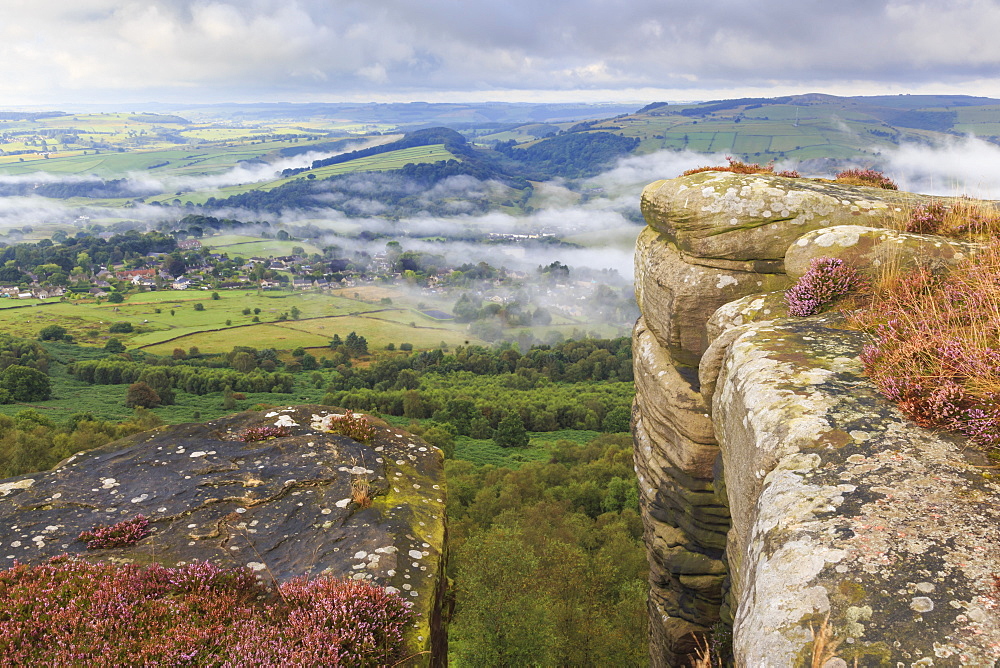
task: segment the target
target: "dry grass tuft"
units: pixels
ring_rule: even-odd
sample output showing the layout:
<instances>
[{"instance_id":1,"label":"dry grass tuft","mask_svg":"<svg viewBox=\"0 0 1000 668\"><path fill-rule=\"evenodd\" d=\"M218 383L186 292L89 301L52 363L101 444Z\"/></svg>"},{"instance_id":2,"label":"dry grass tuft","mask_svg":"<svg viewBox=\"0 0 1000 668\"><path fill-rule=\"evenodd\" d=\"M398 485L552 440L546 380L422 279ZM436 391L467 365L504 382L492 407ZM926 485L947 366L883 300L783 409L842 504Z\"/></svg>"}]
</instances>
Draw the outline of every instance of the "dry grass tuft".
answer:
<instances>
[{"instance_id":1,"label":"dry grass tuft","mask_svg":"<svg viewBox=\"0 0 1000 668\"><path fill-rule=\"evenodd\" d=\"M695 168L683 172L683 176L709 171L721 171L745 174L769 174L789 178L797 178L801 175L795 171L775 171L773 163L762 165L755 163L745 163L728 156L726 158L729 164L726 166L708 166Z\"/></svg>"},{"instance_id":2,"label":"dry grass tuft","mask_svg":"<svg viewBox=\"0 0 1000 668\"><path fill-rule=\"evenodd\" d=\"M897 263L885 262L875 282L870 305L852 316L853 324L873 335L873 343L865 348L861 357L867 373L883 395L898 404L902 411L921 426L953 431L963 434L979 445L988 448L1000 448L1000 242L994 241L972 257L953 267L923 267L909 271L900 270Z\"/></svg>"},{"instance_id":3,"label":"dry grass tuft","mask_svg":"<svg viewBox=\"0 0 1000 668\"><path fill-rule=\"evenodd\" d=\"M810 623L810 632L813 640L810 668L822 668L826 662L832 659L837 658L836 649L842 641L834 637L831 627L829 625L829 612L818 629L814 628Z\"/></svg>"},{"instance_id":4,"label":"dry grass tuft","mask_svg":"<svg viewBox=\"0 0 1000 668\"><path fill-rule=\"evenodd\" d=\"M968 199L959 199L948 202L933 200L917 207L892 213L883 219L882 226L901 231L922 234L931 234L964 241L985 242L1000 235L1000 209L987 202Z\"/></svg>"},{"instance_id":5,"label":"dry grass tuft","mask_svg":"<svg viewBox=\"0 0 1000 668\"><path fill-rule=\"evenodd\" d=\"M366 478L358 477L351 480L351 486L352 500L359 508L369 508L372 504L372 495L371 482Z\"/></svg>"},{"instance_id":6,"label":"dry grass tuft","mask_svg":"<svg viewBox=\"0 0 1000 668\"><path fill-rule=\"evenodd\" d=\"M692 661L690 668L714 668L709 641L706 637L699 635L694 636L696 648L695 653L695 657Z\"/></svg>"}]
</instances>

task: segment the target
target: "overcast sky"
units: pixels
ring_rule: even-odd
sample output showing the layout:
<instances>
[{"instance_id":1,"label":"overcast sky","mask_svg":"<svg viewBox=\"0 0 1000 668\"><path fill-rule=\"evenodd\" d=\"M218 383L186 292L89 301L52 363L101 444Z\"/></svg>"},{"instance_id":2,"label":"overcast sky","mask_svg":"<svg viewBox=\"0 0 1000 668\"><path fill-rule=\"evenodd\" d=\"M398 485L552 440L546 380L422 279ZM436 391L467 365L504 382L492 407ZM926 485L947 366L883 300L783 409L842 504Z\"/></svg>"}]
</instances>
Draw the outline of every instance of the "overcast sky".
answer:
<instances>
[{"instance_id":1,"label":"overcast sky","mask_svg":"<svg viewBox=\"0 0 1000 668\"><path fill-rule=\"evenodd\" d=\"M504 0L500 2L457 0L0 0L0 88L3 106L65 103L315 101L672 101L811 92L842 94L948 93L1000 96L1000 0L767 0Z\"/></svg>"}]
</instances>

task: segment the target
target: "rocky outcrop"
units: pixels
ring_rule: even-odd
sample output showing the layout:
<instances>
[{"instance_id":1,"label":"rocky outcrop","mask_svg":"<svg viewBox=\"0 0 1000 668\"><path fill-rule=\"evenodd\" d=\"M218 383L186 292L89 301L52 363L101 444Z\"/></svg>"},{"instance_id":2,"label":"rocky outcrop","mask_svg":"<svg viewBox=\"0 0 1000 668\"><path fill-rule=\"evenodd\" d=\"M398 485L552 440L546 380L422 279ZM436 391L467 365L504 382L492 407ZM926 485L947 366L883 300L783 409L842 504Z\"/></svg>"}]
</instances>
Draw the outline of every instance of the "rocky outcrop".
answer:
<instances>
[{"instance_id":1,"label":"rocky outcrop","mask_svg":"<svg viewBox=\"0 0 1000 668\"><path fill-rule=\"evenodd\" d=\"M302 406L239 414L211 422L164 427L124 439L66 460L51 471L0 481L0 563L37 562L65 552L87 559L175 565L198 560L251 568L263 578L281 581L304 574L366 579L397 591L413 604L417 618L407 637L410 653L424 652L406 665L445 665L448 648L445 630L446 558L445 493L441 452L417 438L378 421L375 436L365 444L326 430L321 420L332 413L330 407ZM77 535L98 525L109 525L141 514L149 518L153 534L131 547L89 551ZM248 443L238 439L248 428L286 425L288 435ZM370 506L358 495L368 489Z\"/></svg>"},{"instance_id":2,"label":"rocky outcrop","mask_svg":"<svg viewBox=\"0 0 1000 668\"><path fill-rule=\"evenodd\" d=\"M1000 655L1000 593L992 575L1000 573L999 489L965 443L917 427L879 396L862 374L858 355L864 339L831 316L789 319L780 291L803 273L814 257L840 257L873 270L884 264L953 263L976 251L975 246L881 229L882 217L906 204L927 202L923 196L803 179L707 172L649 185L642 196L648 227L639 238L636 260L637 293L642 315L634 334L636 391L633 438L650 565L651 658L654 666L685 666L696 635L707 634L719 620L732 626L737 666L992 665ZM813 663L813 634L827 633L840 644L819 663Z\"/></svg>"},{"instance_id":3,"label":"rocky outcrop","mask_svg":"<svg viewBox=\"0 0 1000 668\"><path fill-rule=\"evenodd\" d=\"M993 577L1000 565L1000 487L983 476L985 457L975 458L964 442L918 428L878 394L864 375L857 355L866 339L859 332L841 330L832 318L763 321L739 326L725 354L713 399L713 417L723 462L732 524L726 547L736 613L733 626L735 665L769 667L809 665L813 632L826 621L841 644L836 653L848 665L877 666L906 658L908 665L989 666L1000 656L1000 594Z\"/></svg>"}]
</instances>

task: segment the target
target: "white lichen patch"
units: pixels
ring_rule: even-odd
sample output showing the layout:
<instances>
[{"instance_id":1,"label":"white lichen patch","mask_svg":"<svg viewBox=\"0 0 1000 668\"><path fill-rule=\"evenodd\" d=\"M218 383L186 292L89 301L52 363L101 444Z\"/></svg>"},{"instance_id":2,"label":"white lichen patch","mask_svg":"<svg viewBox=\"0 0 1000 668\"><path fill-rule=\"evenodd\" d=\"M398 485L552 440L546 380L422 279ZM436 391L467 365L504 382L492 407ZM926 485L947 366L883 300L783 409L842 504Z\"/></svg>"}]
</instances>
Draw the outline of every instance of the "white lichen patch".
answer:
<instances>
[{"instance_id":1,"label":"white lichen patch","mask_svg":"<svg viewBox=\"0 0 1000 668\"><path fill-rule=\"evenodd\" d=\"M717 279L715 287L718 289L722 289L728 286L732 285L736 285L740 282L736 278L731 275L727 274L722 274L720 273L717 277Z\"/></svg>"},{"instance_id":2,"label":"white lichen patch","mask_svg":"<svg viewBox=\"0 0 1000 668\"><path fill-rule=\"evenodd\" d=\"M6 496L17 490L24 490L30 488L37 480L29 478L6 483L0 483L0 496Z\"/></svg>"},{"instance_id":3,"label":"white lichen patch","mask_svg":"<svg viewBox=\"0 0 1000 668\"><path fill-rule=\"evenodd\" d=\"M863 232L870 228L860 226L843 225L829 228L818 233L813 233L815 236L808 234L803 237L808 244L810 240L815 245L820 247L827 248L835 245L844 248L855 246L859 241Z\"/></svg>"}]
</instances>

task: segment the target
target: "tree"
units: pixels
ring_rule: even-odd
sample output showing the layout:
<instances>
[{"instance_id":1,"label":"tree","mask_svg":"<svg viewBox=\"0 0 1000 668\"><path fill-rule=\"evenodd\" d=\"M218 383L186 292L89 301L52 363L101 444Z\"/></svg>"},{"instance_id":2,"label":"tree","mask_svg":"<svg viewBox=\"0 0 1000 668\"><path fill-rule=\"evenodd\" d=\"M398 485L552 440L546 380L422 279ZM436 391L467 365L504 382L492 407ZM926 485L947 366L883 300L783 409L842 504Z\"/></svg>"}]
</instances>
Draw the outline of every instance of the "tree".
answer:
<instances>
[{"instance_id":1,"label":"tree","mask_svg":"<svg viewBox=\"0 0 1000 668\"><path fill-rule=\"evenodd\" d=\"M223 408L226 410L232 410L236 406L235 399L235 394L231 386L226 385L223 392Z\"/></svg>"},{"instance_id":2,"label":"tree","mask_svg":"<svg viewBox=\"0 0 1000 668\"><path fill-rule=\"evenodd\" d=\"M516 411L510 411L502 418L493 434L493 440L499 447L524 447L528 445L530 439L520 416Z\"/></svg>"},{"instance_id":3,"label":"tree","mask_svg":"<svg viewBox=\"0 0 1000 668\"><path fill-rule=\"evenodd\" d=\"M109 332L114 333L129 333L133 332L133 325L129 322L126 321L122 322L117 322L112 324L109 328Z\"/></svg>"},{"instance_id":4,"label":"tree","mask_svg":"<svg viewBox=\"0 0 1000 668\"><path fill-rule=\"evenodd\" d=\"M160 405L161 401L160 397L156 391L148 384L140 381L129 385L126 395L125 405L132 408L137 407L150 408L155 407Z\"/></svg>"},{"instance_id":5,"label":"tree","mask_svg":"<svg viewBox=\"0 0 1000 668\"><path fill-rule=\"evenodd\" d=\"M124 303L124 298L122 294L118 292L112 292L108 298L108 302L113 304Z\"/></svg>"},{"instance_id":6,"label":"tree","mask_svg":"<svg viewBox=\"0 0 1000 668\"><path fill-rule=\"evenodd\" d=\"M249 373L257 368L257 362L255 356L247 352L239 352L234 355L230 364L232 368L243 373Z\"/></svg>"},{"instance_id":7,"label":"tree","mask_svg":"<svg viewBox=\"0 0 1000 668\"><path fill-rule=\"evenodd\" d=\"M19 365L10 365L0 375L0 386L10 392L14 400L19 402L48 400L51 395L51 384L47 375L35 369Z\"/></svg>"},{"instance_id":8,"label":"tree","mask_svg":"<svg viewBox=\"0 0 1000 668\"><path fill-rule=\"evenodd\" d=\"M622 433L630 431L631 409L625 406L619 406L610 410L606 415L603 421L602 426L603 431L610 433Z\"/></svg>"},{"instance_id":9,"label":"tree","mask_svg":"<svg viewBox=\"0 0 1000 668\"><path fill-rule=\"evenodd\" d=\"M205 307L203 303L200 302L196 303L195 302L194 307L193 307L195 311L204 311Z\"/></svg>"},{"instance_id":10,"label":"tree","mask_svg":"<svg viewBox=\"0 0 1000 668\"><path fill-rule=\"evenodd\" d=\"M298 320L301 314L300 309L296 306L292 306L290 310L290 315L293 320Z\"/></svg>"},{"instance_id":11,"label":"tree","mask_svg":"<svg viewBox=\"0 0 1000 668\"><path fill-rule=\"evenodd\" d=\"M43 328L39 331L38 339L43 341L48 340L62 340L68 331L63 327L58 325L50 325Z\"/></svg>"},{"instance_id":12,"label":"tree","mask_svg":"<svg viewBox=\"0 0 1000 668\"><path fill-rule=\"evenodd\" d=\"M107 342L104 347L105 350L112 353L120 353L125 351L126 349L125 345L117 338L110 338Z\"/></svg>"},{"instance_id":13,"label":"tree","mask_svg":"<svg viewBox=\"0 0 1000 668\"><path fill-rule=\"evenodd\" d=\"M461 573L463 585L459 595L464 624L460 636L460 654L463 664L485 666L515 666L548 665L547 652L552 627L544 611L549 602L539 593L537 580L538 561L518 528L496 527L471 538L460 550L463 562L477 565Z\"/></svg>"},{"instance_id":14,"label":"tree","mask_svg":"<svg viewBox=\"0 0 1000 668\"><path fill-rule=\"evenodd\" d=\"M211 299L214 300L218 300L220 299L220 295L216 292L212 292L211 295Z\"/></svg>"}]
</instances>

